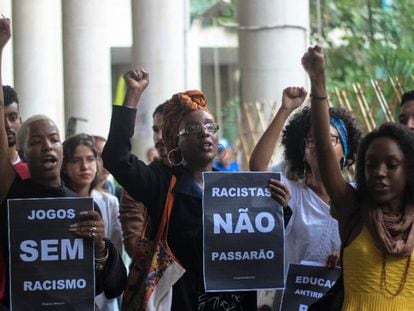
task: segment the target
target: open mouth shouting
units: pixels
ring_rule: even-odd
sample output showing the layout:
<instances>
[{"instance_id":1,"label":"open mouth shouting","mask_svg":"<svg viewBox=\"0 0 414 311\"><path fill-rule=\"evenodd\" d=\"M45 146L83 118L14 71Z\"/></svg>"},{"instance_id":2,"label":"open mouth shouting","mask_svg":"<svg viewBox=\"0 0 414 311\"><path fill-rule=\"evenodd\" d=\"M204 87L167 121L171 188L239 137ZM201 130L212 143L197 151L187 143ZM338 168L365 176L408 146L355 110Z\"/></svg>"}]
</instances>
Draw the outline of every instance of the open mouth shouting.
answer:
<instances>
[{"instance_id":1,"label":"open mouth shouting","mask_svg":"<svg viewBox=\"0 0 414 311\"><path fill-rule=\"evenodd\" d=\"M58 160L56 156L52 155L47 155L41 158L41 166L45 169L47 170L52 169L57 165Z\"/></svg>"}]
</instances>

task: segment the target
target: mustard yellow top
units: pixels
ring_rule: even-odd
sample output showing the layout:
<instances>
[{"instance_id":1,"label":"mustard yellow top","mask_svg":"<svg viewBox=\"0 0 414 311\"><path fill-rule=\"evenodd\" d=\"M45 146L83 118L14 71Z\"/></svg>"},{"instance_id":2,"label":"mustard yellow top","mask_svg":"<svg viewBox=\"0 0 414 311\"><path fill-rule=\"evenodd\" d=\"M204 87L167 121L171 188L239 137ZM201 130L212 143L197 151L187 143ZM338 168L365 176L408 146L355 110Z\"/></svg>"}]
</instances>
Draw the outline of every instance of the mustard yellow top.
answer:
<instances>
[{"instance_id":1,"label":"mustard yellow top","mask_svg":"<svg viewBox=\"0 0 414 311\"><path fill-rule=\"evenodd\" d=\"M342 311L388 311L392 310L405 311L410 311L414 310L414 263L412 257L408 272L407 280L401 293L394 297L388 293L384 287L382 280L383 260L383 253L376 246L373 238L367 228L364 225L361 232L354 241L344 249L343 261L344 271L344 283L345 293ZM386 256L386 277L388 290L395 294L398 291L406 269L407 258Z\"/></svg>"}]
</instances>

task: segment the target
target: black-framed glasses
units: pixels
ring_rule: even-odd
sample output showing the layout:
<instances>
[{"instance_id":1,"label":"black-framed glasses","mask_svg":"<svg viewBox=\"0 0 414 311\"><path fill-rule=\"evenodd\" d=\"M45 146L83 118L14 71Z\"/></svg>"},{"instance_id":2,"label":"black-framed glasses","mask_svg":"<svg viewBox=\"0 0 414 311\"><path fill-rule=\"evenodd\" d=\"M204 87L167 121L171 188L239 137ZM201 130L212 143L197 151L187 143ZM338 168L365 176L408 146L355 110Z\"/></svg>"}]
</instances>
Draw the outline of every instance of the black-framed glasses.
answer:
<instances>
[{"instance_id":1,"label":"black-framed glasses","mask_svg":"<svg viewBox=\"0 0 414 311\"><path fill-rule=\"evenodd\" d=\"M209 123L204 124L196 123L190 123L186 124L185 128L184 128L178 132L177 137L184 135L187 135L199 133L203 131L203 130L211 134L216 134L219 129L219 124L217 123L211 122Z\"/></svg>"},{"instance_id":2,"label":"black-framed glasses","mask_svg":"<svg viewBox=\"0 0 414 311\"><path fill-rule=\"evenodd\" d=\"M307 137L305 140L305 146L308 148L314 148L315 144L315 139L312 137ZM330 135L330 138L332 146L335 147L337 146L340 140L339 141L339 136L334 135Z\"/></svg>"}]
</instances>

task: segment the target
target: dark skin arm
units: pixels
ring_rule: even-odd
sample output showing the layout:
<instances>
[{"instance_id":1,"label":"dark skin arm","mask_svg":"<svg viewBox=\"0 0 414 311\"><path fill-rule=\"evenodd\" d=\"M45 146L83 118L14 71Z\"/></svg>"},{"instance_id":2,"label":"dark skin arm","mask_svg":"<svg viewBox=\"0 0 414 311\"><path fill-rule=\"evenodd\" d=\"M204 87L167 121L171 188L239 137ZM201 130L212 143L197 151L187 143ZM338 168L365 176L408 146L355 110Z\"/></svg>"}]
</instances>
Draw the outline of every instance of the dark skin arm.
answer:
<instances>
[{"instance_id":1,"label":"dark skin arm","mask_svg":"<svg viewBox=\"0 0 414 311\"><path fill-rule=\"evenodd\" d=\"M335 152L330 140L330 121L328 99L319 99L327 96L325 66L324 55L322 49L318 46L309 49L302 59L302 64L309 76L311 83L311 118L313 137L318 137L315 140L316 154L321 177L328 193L332 203L341 206L345 204L354 203L355 195L342 176L341 171L336 159Z\"/></svg>"},{"instance_id":2,"label":"dark skin arm","mask_svg":"<svg viewBox=\"0 0 414 311\"><path fill-rule=\"evenodd\" d=\"M1 71L2 58L3 50L6 44L11 37L10 26L10 19L2 17L0 20L0 181L0 201L4 198L8 191L16 175L10 160L8 143L6 131L5 126L5 111L3 89Z\"/></svg>"},{"instance_id":3,"label":"dark skin arm","mask_svg":"<svg viewBox=\"0 0 414 311\"><path fill-rule=\"evenodd\" d=\"M306 90L302 87L289 87L284 89L282 99L282 103L274 118L257 143L252 152L249 162L249 169L252 171L267 171L270 160L273 153L277 147L277 144L284 125L289 116L304 102L307 95Z\"/></svg>"},{"instance_id":4,"label":"dark skin arm","mask_svg":"<svg viewBox=\"0 0 414 311\"><path fill-rule=\"evenodd\" d=\"M97 258L101 258L105 256L106 253L104 239L104 224L102 219L100 215L97 211L84 211L79 214L79 221L69 226L69 231L79 236L86 238L93 238L95 246L95 253Z\"/></svg>"},{"instance_id":5,"label":"dark skin arm","mask_svg":"<svg viewBox=\"0 0 414 311\"><path fill-rule=\"evenodd\" d=\"M289 116L304 102L307 95L306 90L302 87L289 87L284 89L282 99L282 103L274 118L269 126L265 131L253 150L249 162L249 167L251 171L267 171L270 160L273 153L277 147L277 144L284 125ZM288 187L280 181L271 178L269 182L269 187L272 193L272 195L283 207L287 207L291 196Z\"/></svg>"},{"instance_id":6,"label":"dark skin arm","mask_svg":"<svg viewBox=\"0 0 414 311\"><path fill-rule=\"evenodd\" d=\"M149 74L144 69L140 68L141 69L136 69L128 71L124 76L124 79L126 83L127 89L123 105L130 108L136 109L138 105L140 97L148 85L149 83Z\"/></svg>"}]
</instances>

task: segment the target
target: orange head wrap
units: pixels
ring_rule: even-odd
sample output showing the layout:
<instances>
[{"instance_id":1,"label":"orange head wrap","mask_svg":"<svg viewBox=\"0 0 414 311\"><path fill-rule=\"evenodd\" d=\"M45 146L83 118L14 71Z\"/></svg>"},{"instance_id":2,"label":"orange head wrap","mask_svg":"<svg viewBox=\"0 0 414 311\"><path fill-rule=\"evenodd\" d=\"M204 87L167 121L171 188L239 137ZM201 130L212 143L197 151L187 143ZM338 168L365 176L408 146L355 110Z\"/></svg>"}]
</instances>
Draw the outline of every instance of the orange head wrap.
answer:
<instances>
[{"instance_id":1,"label":"orange head wrap","mask_svg":"<svg viewBox=\"0 0 414 311\"><path fill-rule=\"evenodd\" d=\"M173 95L164 108L163 115L164 119L163 123L163 136L164 142L168 151L174 149L177 145L178 139L177 137L180 123L184 116L189 113L193 111L199 110L203 110L208 112L206 105L207 103L203 93L198 90L191 90L182 93L178 93Z\"/></svg>"}]
</instances>

